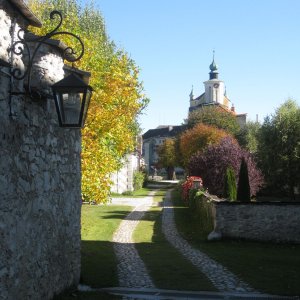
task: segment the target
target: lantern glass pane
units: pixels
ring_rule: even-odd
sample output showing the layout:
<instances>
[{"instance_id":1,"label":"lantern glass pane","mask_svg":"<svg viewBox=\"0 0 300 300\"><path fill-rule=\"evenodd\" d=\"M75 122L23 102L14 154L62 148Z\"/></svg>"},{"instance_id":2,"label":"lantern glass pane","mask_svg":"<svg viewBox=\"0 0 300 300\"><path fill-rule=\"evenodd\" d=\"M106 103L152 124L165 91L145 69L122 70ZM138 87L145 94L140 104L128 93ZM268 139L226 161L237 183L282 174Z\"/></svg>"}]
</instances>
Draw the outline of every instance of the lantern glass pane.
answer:
<instances>
[{"instance_id":1,"label":"lantern glass pane","mask_svg":"<svg viewBox=\"0 0 300 300\"><path fill-rule=\"evenodd\" d=\"M86 98L85 102L84 107L82 122L82 127L83 127L87 116L87 112L88 110L89 104L92 94L91 90L89 89L87 89L86 94Z\"/></svg>"},{"instance_id":2,"label":"lantern glass pane","mask_svg":"<svg viewBox=\"0 0 300 300\"><path fill-rule=\"evenodd\" d=\"M61 113L62 111L62 123L65 124L79 124L81 108L82 98L82 94L76 93L68 93L62 95L62 102L61 104L62 108Z\"/></svg>"}]
</instances>

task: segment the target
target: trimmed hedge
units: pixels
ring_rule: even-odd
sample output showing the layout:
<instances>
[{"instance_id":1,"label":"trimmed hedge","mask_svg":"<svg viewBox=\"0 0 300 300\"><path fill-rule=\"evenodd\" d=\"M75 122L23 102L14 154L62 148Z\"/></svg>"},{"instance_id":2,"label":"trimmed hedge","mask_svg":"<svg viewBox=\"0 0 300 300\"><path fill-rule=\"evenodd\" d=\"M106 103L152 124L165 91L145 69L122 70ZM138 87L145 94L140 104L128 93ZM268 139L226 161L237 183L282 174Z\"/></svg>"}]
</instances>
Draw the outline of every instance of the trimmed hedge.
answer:
<instances>
[{"instance_id":1,"label":"trimmed hedge","mask_svg":"<svg viewBox=\"0 0 300 300\"><path fill-rule=\"evenodd\" d=\"M134 190L138 190L142 188L144 184L145 178L145 173L144 173L140 171L135 171L134 174L133 178L134 184L133 183Z\"/></svg>"},{"instance_id":2,"label":"trimmed hedge","mask_svg":"<svg viewBox=\"0 0 300 300\"><path fill-rule=\"evenodd\" d=\"M201 229L202 235L203 233L203 238L207 238L208 234L214 230L214 224L212 212L212 205L210 204L210 200L205 194L203 191L199 191L193 192L196 190L191 190L190 196L195 195L189 199L189 207L191 211L193 218L195 218Z\"/></svg>"}]
</instances>

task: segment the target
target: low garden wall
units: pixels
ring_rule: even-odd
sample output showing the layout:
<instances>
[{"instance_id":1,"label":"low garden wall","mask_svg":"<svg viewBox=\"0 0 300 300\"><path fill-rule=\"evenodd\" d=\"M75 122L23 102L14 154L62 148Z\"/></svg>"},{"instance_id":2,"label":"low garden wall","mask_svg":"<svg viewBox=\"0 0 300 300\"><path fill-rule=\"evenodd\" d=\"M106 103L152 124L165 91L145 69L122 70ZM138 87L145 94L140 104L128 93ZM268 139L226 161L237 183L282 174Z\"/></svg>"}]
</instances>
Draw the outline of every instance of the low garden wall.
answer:
<instances>
[{"instance_id":1,"label":"low garden wall","mask_svg":"<svg viewBox=\"0 0 300 300\"><path fill-rule=\"evenodd\" d=\"M209 228L213 228L213 233L209 237L243 239L261 241L279 242L300 243L300 202L251 202L247 203L223 201L217 198L213 198L206 194L195 200L196 210L207 220L202 222L205 226L206 232Z\"/></svg>"},{"instance_id":2,"label":"low garden wall","mask_svg":"<svg viewBox=\"0 0 300 300\"><path fill-rule=\"evenodd\" d=\"M215 231L220 232L222 236L233 238L243 238L252 240L267 241L300 243L300 203L288 202L268 202L260 203L262 202L239 203L222 202L212 201L215 212Z\"/></svg>"}]
</instances>

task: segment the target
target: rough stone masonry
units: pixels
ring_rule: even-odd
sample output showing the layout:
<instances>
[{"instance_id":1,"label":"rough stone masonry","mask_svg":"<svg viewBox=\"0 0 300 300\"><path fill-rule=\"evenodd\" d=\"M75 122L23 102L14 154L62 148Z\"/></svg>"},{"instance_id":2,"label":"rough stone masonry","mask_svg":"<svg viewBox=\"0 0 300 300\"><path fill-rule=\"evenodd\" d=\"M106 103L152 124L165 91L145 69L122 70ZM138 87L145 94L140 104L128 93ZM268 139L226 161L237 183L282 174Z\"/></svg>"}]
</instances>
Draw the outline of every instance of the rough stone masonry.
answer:
<instances>
[{"instance_id":1,"label":"rough stone masonry","mask_svg":"<svg viewBox=\"0 0 300 300\"><path fill-rule=\"evenodd\" d=\"M41 101L33 101L21 95L12 97L10 91L22 91L24 81L11 81L8 67L0 66L0 254L0 299L51 299L56 294L78 284L80 275L80 222L81 192L80 187L81 177L80 168L81 134L79 129L64 129L59 127L53 99L49 97ZM10 48L12 41L17 39L17 31L21 28L26 28L29 24L36 25L34 17L22 0L0 0L0 60L23 68L25 56L11 56ZM59 49L54 50L43 47L35 66L33 84L45 89L47 84L62 79L64 75L63 64Z\"/></svg>"}]
</instances>

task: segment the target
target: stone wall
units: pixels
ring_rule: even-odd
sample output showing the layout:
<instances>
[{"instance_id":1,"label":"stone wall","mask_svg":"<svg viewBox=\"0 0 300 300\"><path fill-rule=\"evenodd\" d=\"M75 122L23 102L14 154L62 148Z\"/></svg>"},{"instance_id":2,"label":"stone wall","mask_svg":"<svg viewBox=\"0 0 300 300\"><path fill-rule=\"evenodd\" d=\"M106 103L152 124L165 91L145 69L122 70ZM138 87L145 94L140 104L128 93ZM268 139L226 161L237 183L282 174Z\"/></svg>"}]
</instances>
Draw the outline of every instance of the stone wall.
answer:
<instances>
[{"instance_id":1,"label":"stone wall","mask_svg":"<svg viewBox=\"0 0 300 300\"><path fill-rule=\"evenodd\" d=\"M213 201L212 203L215 221L215 226L214 231L221 234L222 237L235 238L239 238L262 241L283 242L300 243L300 203L291 202L287 203L283 202L243 203Z\"/></svg>"},{"instance_id":2,"label":"stone wall","mask_svg":"<svg viewBox=\"0 0 300 300\"><path fill-rule=\"evenodd\" d=\"M205 192L202 196L195 196L194 200L190 200L190 207L193 212L199 219L199 224L203 233L208 235L208 240L217 240L223 238L242 239L267 242L294 243L300 243L300 202L251 202L247 203L237 202L230 202L211 195Z\"/></svg>"},{"instance_id":3,"label":"stone wall","mask_svg":"<svg viewBox=\"0 0 300 300\"><path fill-rule=\"evenodd\" d=\"M66 129L58 127L57 117L53 99L50 97L41 101L33 101L23 96L10 96L10 89L23 88L23 82L10 81L8 68L0 67L0 206L0 299L22 300L27 299L51 299L55 295L66 289L78 285L80 274L80 241L81 175L80 168L81 134L79 129ZM41 82L40 86L47 90L45 79L50 78L49 83L60 80L63 76L63 62L58 52L42 48L40 69L35 71L35 77L40 74L41 78L35 78L35 83ZM11 42L12 17L16 15L16 9L9 6L9 1L0 1L0 58L10 62L10 53L7 49ZM26 26L21 17L17 15L17 25L15 31L20 26ZM13 61L17 65L22 67L22 57L15 57Z\"/></svg>"}]
</instances>

